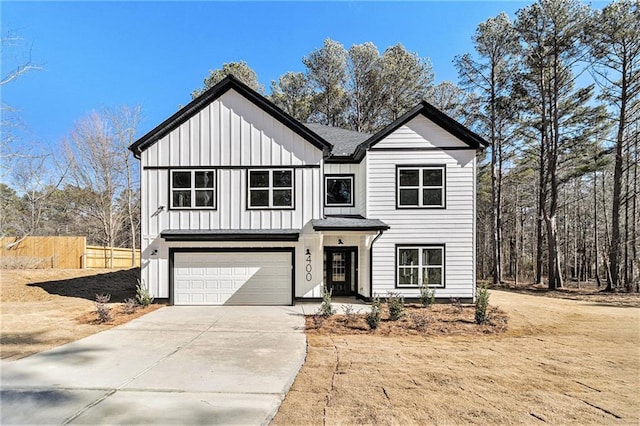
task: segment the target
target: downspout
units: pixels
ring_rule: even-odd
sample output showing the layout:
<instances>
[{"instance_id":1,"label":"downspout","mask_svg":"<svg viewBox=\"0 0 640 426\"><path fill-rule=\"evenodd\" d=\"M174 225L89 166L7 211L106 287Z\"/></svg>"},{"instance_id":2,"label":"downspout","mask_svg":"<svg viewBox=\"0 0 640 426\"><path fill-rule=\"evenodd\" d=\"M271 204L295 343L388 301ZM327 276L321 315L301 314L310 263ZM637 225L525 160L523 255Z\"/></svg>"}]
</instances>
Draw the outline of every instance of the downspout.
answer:
<instances>
[{"instance_id":1,"label":"downspout","mask_svg":"<svg viewBox=\"0 0 640 426\"><path fill-rule=\"evenodd\" d=\"M373 246L374 244L378 239L383 234L384 230L380 229L378 233L374 239L372 241L370 246L369 257L369 265L370 269L369 270L370 278L369 282L370 286L370 294L369 299L371 300L373 297L373 289L372 291L373 283Z\"/></svg>"}]
</instances>

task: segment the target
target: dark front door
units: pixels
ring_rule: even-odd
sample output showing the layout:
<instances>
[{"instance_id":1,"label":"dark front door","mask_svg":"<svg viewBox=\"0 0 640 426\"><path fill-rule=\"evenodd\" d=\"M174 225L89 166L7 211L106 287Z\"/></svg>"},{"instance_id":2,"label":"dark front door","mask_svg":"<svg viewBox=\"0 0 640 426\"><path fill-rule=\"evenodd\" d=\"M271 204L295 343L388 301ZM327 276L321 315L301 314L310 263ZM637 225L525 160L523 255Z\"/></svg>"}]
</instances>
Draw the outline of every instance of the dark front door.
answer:
<instances>
[{"instance_id":1,"label":"dark front door","mask_svg":"<svg viewBox=\"0 0 640 426\"><path fill-rule=\"evenodd\" d=\"M327 288L332 291L332 296L349 296L355 293L356 267L356 248L326 248L326 262L325 264Z\"/></svg>"}]
</instances>

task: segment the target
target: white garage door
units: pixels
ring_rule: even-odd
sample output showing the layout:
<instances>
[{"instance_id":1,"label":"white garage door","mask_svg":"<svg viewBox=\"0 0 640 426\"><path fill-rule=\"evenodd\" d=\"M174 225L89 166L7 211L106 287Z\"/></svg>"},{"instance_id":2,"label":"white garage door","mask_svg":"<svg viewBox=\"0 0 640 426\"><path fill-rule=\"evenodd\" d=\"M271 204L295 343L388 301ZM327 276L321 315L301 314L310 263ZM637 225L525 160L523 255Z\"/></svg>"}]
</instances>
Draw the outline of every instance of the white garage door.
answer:
<instances>
[{"instance_id":1,"label":"white garage door","mask_svg":"<svg viewBox=\"0 0 640 426\"><path fill-rule=\"evenodd\" d=\"M173 280L175 305L290 305L292 287L291 252L226 252L192 253L180 252L174 254L174 267Z\"/></svg>"}]
</instances>

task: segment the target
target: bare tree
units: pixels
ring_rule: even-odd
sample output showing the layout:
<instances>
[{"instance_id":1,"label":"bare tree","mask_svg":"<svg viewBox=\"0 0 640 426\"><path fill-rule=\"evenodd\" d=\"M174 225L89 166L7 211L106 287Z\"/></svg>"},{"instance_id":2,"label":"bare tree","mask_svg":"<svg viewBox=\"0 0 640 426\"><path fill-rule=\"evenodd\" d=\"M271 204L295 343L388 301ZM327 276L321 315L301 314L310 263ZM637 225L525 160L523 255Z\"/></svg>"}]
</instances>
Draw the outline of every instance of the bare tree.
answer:
<instances>
[{"instance_id":1,"label":"bare tree","mask_svg":"<svg viewBox=\"0 0 640 426\"><path fill-rule=\"evenodd\" d=\"M103 244L112 247L118 244L117 237L128 220L132 234L138 229L134 216L134 199L133 195L134 175L132 164L126 147L133 139L140 114L139 108L123 108L115 111L99 113L94 112L77 122L69 138L65 143L65 156L70 168L71 178L78 187L88 190L95 195L91 204L84 206L84 213L93 218L100 224ZM125 198L125 209L121 208L121 197ZM130 242L134 244L135 236Z\"/></svg>"},{"instance_id":2,"label":"bare tree","mask_svg":"<svg viewBox=\"0 0 640 426\"><path fill-rule=\"evenodd\" d=\"M139 213L138 215L140 201L138 192L139 184L137 177L139 175L138 164L129 153L128 148L135 140L135 136L141 115L141 108L138 106L132 108L125 106L118 109L108 110L106 113L113 127L113 142L120 152L122 156L121 160L124 174L124 188L122 193L124 202L130 235L130 241L132 261L132 266L136 265L136 243L140 221Z\"/></svg>"}]
</instances>

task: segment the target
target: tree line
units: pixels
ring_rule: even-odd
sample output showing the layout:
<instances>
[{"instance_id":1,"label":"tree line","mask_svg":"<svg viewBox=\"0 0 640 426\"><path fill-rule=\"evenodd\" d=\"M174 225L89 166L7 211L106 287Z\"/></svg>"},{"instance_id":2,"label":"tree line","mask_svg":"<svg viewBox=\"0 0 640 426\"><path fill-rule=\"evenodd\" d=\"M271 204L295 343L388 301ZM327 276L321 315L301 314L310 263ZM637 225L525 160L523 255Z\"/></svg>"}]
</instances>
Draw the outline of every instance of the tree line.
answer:
<instances>
[{"instance_id":1,"label":"tree line","mask_svg":"<svg viewBox=\"0 0 640 426\"><path fill-rule=\"evenodd\" d=\"M370 133L378 130L424 99L486 138L490 146L481 156L477 186L477 269L479 278L492 280L496 284L510 281L544 283L554 290L570 280L580 283L592 279L605 289L640 290L640 269L638 251L638 150L640 103L640 1L632 0L616 1L596 10L576 0L540 0L518 10L513 21L504 12L481 23L473 36L473 51L454 58L459 83L445 81L437 84L430 60L397 44L381 51L371 42L347 47L330 38L302 59L303 72L287 72L271 83L268 98L296 119ZM120 111L96 113L78 122L66 144L65 156L54 156L63 166L56 177L43 183L28 177L30 169L42 169L42 157L16 159L27 164L13 169L14 188L2 184L2 234L82 233L113 244L137 244L140 215L136 163L127 154L125 146L133 140L140 109L124 109ZM205 77L203 87L192 91L193 99L231 73L262 94L266 90L247 62L228 62ZM117 171L107 177L107 169Z\"/></svg>"}]
</instances>

